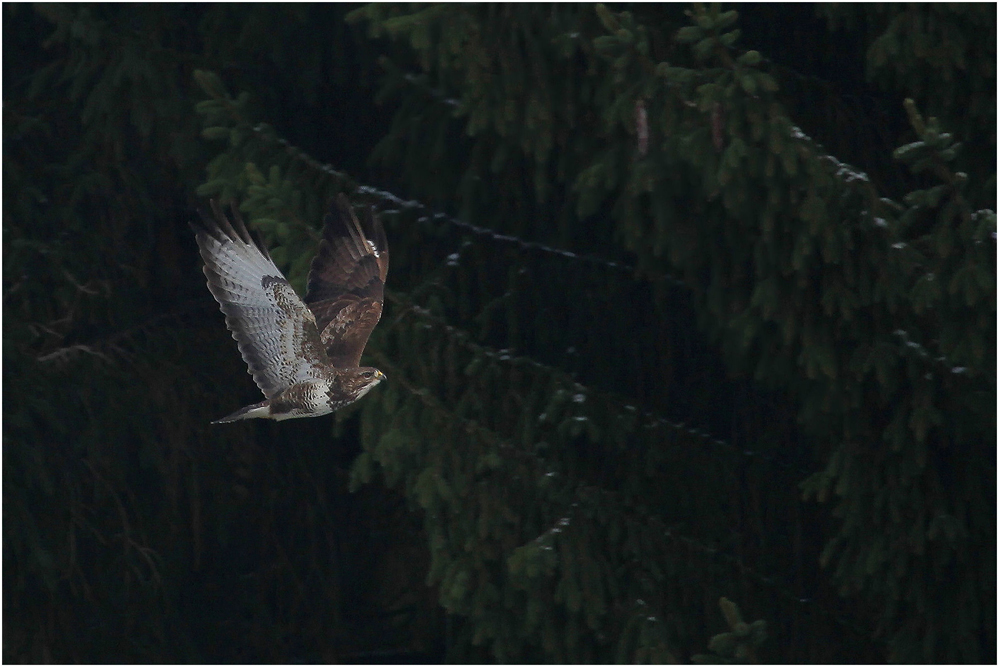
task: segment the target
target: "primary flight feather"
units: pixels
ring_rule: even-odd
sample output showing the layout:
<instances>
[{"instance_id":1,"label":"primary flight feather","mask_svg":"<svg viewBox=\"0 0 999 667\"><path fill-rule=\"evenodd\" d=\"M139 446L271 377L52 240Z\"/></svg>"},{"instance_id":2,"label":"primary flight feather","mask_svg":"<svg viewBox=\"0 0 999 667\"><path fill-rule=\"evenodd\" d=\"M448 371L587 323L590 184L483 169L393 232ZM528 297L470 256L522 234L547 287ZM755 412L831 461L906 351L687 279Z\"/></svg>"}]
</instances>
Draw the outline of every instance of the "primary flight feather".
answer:
<instances>
[{"instance_id":1,"label":"primary flight feather","mask_svg":"<svg viewBox=\"0 0 999 667\"><path fill-rule=\"evenodd\" d=\"M386 377L377 369L359 366L361 354L370 335L381 316L385 281L388 269L388 251L384 228L368 207L359 222L345 195L339 194L324 220L323 237L310 269L304 303L271 260L267 248L250 236L235 206L231 223L213 200L214 220L203 215L203 224L195 230L209 289L219 304L249 371L266 400L243 408L213 423L223 423L252 418L284 419L321 416L356 401Z\"/></svg>"}]
</instances>

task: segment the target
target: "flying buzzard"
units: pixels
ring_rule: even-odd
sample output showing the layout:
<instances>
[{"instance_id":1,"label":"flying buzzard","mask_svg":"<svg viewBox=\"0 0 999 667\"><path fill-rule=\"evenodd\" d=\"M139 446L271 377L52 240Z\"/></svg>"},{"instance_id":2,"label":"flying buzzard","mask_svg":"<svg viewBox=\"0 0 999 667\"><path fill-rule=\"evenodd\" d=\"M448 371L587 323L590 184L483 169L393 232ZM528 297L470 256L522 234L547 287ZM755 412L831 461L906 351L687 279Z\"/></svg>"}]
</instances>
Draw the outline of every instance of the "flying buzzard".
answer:
<instances>
[{"instance_id":1,"label":"flying buzzard","mask_svg":"<svg viewBox=\"0 0 999 667\"><path fill-rule=\"evenodd\" d=\"M265 246L250 236L236 207L232 206L235 226L226 217L216 202L212 201L215 221L202 213L203 226L194 227L210 291L217 300L250 373L267 400L243 408L213 423L226 423L253 417L280 420L324 415L358 400L386 377L376 368L359 367L361 354L373 328L380 319L389 258L384 228L368 207L362 215L363 225L359 223L346 197L340 193L324 220L323 237L311 266L304 303L274 264Z\"/></svg>"}]
</instances>

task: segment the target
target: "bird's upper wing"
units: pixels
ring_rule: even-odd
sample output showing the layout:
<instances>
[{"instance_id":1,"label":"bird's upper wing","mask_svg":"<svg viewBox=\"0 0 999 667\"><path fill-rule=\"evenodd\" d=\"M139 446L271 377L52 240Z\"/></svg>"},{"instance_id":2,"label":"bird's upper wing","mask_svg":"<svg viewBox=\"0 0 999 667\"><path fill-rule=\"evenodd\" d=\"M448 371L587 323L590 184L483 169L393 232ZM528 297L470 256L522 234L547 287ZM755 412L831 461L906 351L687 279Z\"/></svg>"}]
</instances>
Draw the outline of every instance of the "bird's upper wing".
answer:
<instances>
[{"instance_id":1,"label":"bird's upper wing","mask_svg":"<svg viewBox=\"0 0 999 667\"><path fill-rule=\"evenodd\" d=\"M266 248L250 236L236 207L232 206L235 226L226 217L213 200L214 221L203 214L204 226L195 229L209 289L219 303L229 328L253 379L268 399L295 383L320 379L323 366L329 363L320 343L314 317L272 261Z\"/></svg>"},{"instance_id":2,"label":"bird's upper wing","mask_svg":"<svg viewBox=\"0 0 999 667\"><path fill-rule=\"evenodd\" d=\"M311 265L305 302L315 315L322 342L331 361L336 367L358 367L362 352L371 333L381 316L385 281L389 258L385 232L379 221L367 207L362 214L363 226L358 220L346 197L341 193L334 202L324 220L324 229L318 252Z\"/></svg>"}]
</instances>

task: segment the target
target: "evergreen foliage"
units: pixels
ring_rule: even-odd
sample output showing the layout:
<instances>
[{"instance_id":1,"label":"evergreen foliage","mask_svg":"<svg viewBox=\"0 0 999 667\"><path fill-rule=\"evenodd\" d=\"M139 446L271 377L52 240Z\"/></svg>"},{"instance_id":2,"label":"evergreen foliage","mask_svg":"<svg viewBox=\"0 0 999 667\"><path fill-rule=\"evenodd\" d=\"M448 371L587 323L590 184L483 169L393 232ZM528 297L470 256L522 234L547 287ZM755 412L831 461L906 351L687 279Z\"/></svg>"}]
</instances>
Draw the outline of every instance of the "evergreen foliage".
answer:
<instances>
[{"instance_id":1,"label":"evergreen foliage","mask_svg":"<svg viewBox=\"0 0 999 667\"><path fill-rule=\"evenodd\" d=\"M723 596L720 601L720 606L731 631L717 634L710 639L709 647L713 654L699 654L692 657L692 662L702 664L725 664L750 662L757 663L756 651L766 638L766 621L758 620L750 624L743 621L738 606Z\"/></svg>"},{"instance_id":2,"label":"evergreen foliage","mask_svg":"<svg viewBox=\"0 0 999 667\"><path fill-rule=\"evenodd\" d=\"M330 422L226 432L210 428L207 422L256 392L206 289L187 222L194 214L194 192L210 156L200 138L193 70L204 59L220 65L214 34L232 52L233 42L213 30L225 7L92 6L3 7L5 56L3 249L4 319L4 660L42 662L330 662L368 659L367 654L436 657L441 618L423 584L427 562L419 528L400 497L372 488L347 494L350 448L304 446L331 438ZM260 42L243 45L242 58ZM200 35L210 38L200 56Z\"/></svg>"},{"instance_id":3,"label":"evergreen foliage","mask_svg":"<svg viewBox=\"0 0 999 667\"><path fill-rule=\"evenodd\" d=\"M780 6L726 10L717 6L371 5L353 9L294 6L5 7L4 37L31 67L4 90L4 383L4 506L5 660L340 661L385 658L464 661L655 662L692 660L973 662L995 660L995 6L822 6L803 37L739 29L779 20ZM385 312L366 353L390 380L334 419L208 429L207 422L254 394L209 296L185 224L196 194L236 200L296 289L302 292L326 203L340 190L381 210L393 256ZM813 55L806 72L785 57L809 49L811 38L860 45L837 55L870 78L828 83L833 65ZM894 122L816 112L803 99L840 110L850 94L895 101ZM376 67L385 114L367 106ZM730 632L716 634L719 598ZM890 149L859 145L876 133Z\"/></svg>"}]
</instances>

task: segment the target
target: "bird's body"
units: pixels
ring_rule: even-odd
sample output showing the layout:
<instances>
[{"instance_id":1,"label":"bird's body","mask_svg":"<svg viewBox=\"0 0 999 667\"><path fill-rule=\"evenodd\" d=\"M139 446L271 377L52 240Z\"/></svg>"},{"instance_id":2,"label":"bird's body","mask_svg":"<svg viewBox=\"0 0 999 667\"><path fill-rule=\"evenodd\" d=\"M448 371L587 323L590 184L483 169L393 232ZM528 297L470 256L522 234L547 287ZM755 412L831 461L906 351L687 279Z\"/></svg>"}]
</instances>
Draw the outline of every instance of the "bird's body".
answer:
<instances>
[{"instance_id":1,"label":"bird's body","mask_svg":"<svg viewBox=\"0 0 999 667\"><path fill-rule=\"evenodd\" d=\"M360 356L370 334L380 318L388 263L388 252L384 232L378 220L367 209L362 228L344 195L339 196L324 221L323 238L310 270L306 297L304 303L273 263L265 247L253 241L234 206L234 226L214 203L215 220L205 218L203 227L195 230L210 291L216 298L252 377L267 399L241 409L214 423L223 423L252 418L286 419L326 415L359 399L386 377L377 369L359 366Z\"/></svg>"},{"instance_id":2,"label":"bird's body","mask_svg":"<svg viewBox=\"0 0 999 667\"><path fill-rule=\"evenodd\" d=\"M366 383L358 391L347 390L343 387L342 374L330 373L328 378L320 381L294 384L274 397L243 408L212 423L227 423L244 419L257 418L266 418L278 421L295 418L323 416L360 399L383 378L379 371L374 372L375 381Z\"/></svg>"}]
</instances>

